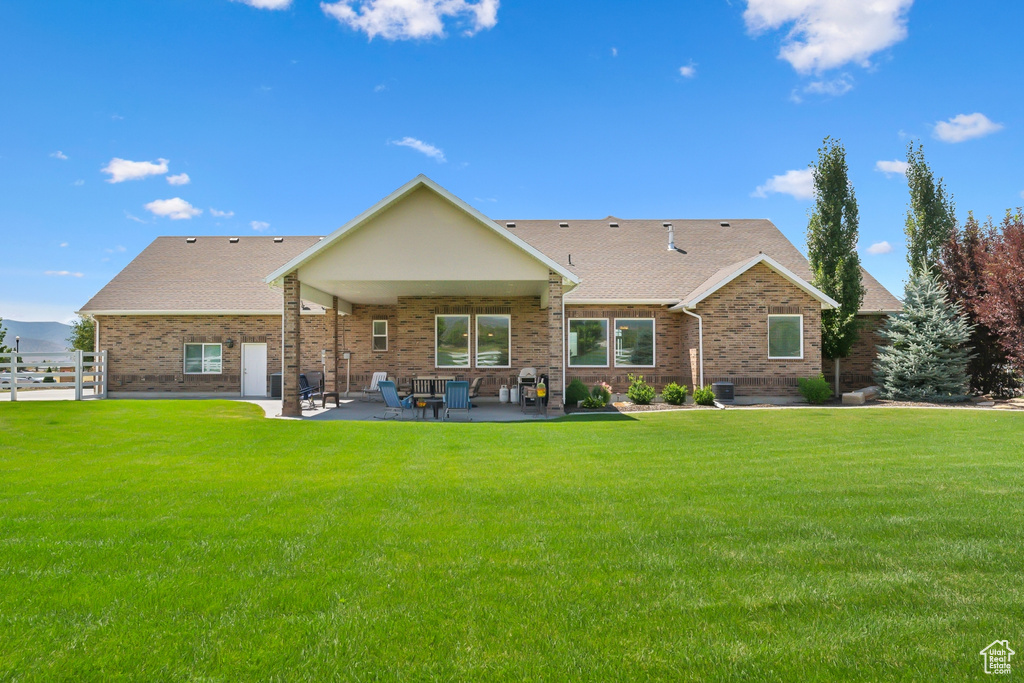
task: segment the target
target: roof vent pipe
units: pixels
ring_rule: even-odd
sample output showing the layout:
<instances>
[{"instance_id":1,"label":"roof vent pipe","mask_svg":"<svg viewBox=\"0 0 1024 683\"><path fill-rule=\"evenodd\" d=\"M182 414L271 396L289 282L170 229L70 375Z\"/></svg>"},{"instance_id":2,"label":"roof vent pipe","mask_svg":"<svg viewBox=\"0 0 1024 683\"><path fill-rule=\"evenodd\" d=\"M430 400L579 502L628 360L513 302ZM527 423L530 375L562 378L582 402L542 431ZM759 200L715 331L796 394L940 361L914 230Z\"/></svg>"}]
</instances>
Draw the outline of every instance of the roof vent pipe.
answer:
<instances>
[{"instance_id":1,"label":"roof vent pipe","mask_svg":"<svg viewBox=\"0 0 1024 683\"><path fill-rule=\"evenodd\" d=\"M196 238L192 237L188 237L190 238L186 238L186 242L190 244L194 244L196 242Z\"/></svg>"},{"instance_id":2,"label":"roof vent pipe","mask_svg":"<svg viewBox=\"0 0 1024 683\"><path fill-rule=\"evenodd\" d=\"M667 250L671 251L675 251L676 249L674 241L674 226L670 223L667 222L662 225L668 228L668 234L669 238Z\"/></svg>"},{"instance_id":3,"label":"roof vent pipe","mask_svg":"<svg viewBox=\"0 0 1024 683\"><path fill-rule=\"evenodd\" d=\"M568 228L569 226L568 222L560 222L559 225L559 227L564 228Z\"/></svg>"}]
</instances>

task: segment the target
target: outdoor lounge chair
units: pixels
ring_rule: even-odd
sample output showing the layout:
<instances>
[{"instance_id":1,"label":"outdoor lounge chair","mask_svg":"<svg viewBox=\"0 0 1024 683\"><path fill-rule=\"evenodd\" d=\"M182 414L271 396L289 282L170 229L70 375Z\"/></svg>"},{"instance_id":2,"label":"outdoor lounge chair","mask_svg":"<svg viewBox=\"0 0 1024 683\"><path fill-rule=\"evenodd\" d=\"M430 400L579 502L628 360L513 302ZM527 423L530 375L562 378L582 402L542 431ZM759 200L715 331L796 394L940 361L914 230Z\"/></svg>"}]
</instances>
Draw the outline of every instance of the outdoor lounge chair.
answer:
<instances>
[{"instance_id":1,"label":"outdoor lounge chair","mask_svg":"<svg viewBox=\"0 0 1024 683\"><path fill-rule=\"evenodd\" d=\"M462 410L466 411L467 419L471 420L470 413L472 405L469 395L469 383L465 381L448 381L445 388L443 421L450 417L451 411Z\"/></svg>"},{"instance_id":2,"label":"outdoor lounge chair","mask_svg":"<svg viewBox=\"0 0 1024 683\"><path fill-rule=\"evenodd\" d=\"M469 388L469 396L470 400L478 397L483 378L482 376L478 376L471 381Z\"/></svg>"},{"instance_id":3,"label":"outdoor lounge chair","mask_svg":"<svg viewBox=\"0 0 1024 683\"><path fill-rule=\"evenodd\" d=\"M372 375L370 385L362 388L364 402L365 401L372 401L380 398L379 385L380 381L387 380L387 372L374 372Z\"/></svg>"},{"instance_id":4,"label":"outdoor lounge chair","mask_svg":"<svg viewBox=\"0 0 1024 683\"><path fill-rule=\"evenodd\" d=\"M374 416L380 419L386 419L389 417L402 418L406 410L414 410L412 397L407 397L404 399L399 399L396 386L393 381L384 380L379 382L378 387L382 398L386 406L383 415L379 416Z\"/></svg>"},{"instance_id":5,"label":"outdoor lounge chair","mask_svg":"<svg viewBox=\"0 0 1024 683\"><path fill-rule=\"evenodd\" d=\"M310 409L315 409L315 398L322 395L320 385L321 373L308 373L315 383L311 385L306 373L299 374L299 388L300 408L303 401L308 401Z\"/></svg>"}]
</instances>

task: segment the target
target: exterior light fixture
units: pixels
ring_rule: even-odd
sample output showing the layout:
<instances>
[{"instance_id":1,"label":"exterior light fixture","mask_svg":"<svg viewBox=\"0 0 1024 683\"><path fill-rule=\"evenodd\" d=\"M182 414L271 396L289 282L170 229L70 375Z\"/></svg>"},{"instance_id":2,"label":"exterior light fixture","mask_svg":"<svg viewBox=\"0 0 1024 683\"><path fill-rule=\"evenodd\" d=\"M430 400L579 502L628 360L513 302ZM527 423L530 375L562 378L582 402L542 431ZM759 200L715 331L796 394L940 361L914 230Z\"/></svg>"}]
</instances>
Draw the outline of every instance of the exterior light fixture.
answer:
<instances>
[{"instance_id":1,"label":"exterior light fixture","mask_svg":"<svg viewBox=\"0 0 1024 683\"><path fill-rule=\"evenodd\" d=\"M227 339L226 339L224 343L227 348L233 348L233 347L235 343L233 339L229 338Z\"/></svg>"}]
</instances>

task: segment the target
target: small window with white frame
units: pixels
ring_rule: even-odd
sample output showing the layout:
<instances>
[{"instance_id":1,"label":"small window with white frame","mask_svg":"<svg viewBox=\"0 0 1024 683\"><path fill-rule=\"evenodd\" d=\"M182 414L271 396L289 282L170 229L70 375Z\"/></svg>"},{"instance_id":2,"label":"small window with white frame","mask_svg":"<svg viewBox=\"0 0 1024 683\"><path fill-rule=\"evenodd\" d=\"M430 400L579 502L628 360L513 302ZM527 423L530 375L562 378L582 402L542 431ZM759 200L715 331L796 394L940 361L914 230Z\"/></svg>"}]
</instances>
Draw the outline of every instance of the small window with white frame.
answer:
<instances>
[{"instance_id":1,"label":"small window with white frame","mask_svg":"<svg viewBox=\"0 0 1024 683\"><path fill-rule=\"evenodd\" d=\"M788 360L803 359L803 315L768 315L768 359Z\"/></svg>"},{"instance_id":2,"label":"small window with white frame","mask_svg":"<svg viewBox=\"0 0 1024 683\"><path fill-rule=\"evenodd\" d=\"M651 318L640 318L638 319L614 319L614 354L616 367L655 367L655 320Z\"/></svg>"},{"instance_id":3,"label":"small window with white frame","mask_svg":"<svg viewBox=\"0 0 1024 683\"><path fill-rule=\"evenodd\" d=\"M222 374L222 345L218 343L185 343L184 348L184 374Z\"/></svg>"},{"instance_id":4,"label":"small window with white frame","mask_svg":"<svg viewBox=\"0 0 1024 683\"><path fill-rule=\"evenodd\" d=\"M372 323L372 351L388 351L388 320L374 320Z\"/></svg>"}]
</instances>

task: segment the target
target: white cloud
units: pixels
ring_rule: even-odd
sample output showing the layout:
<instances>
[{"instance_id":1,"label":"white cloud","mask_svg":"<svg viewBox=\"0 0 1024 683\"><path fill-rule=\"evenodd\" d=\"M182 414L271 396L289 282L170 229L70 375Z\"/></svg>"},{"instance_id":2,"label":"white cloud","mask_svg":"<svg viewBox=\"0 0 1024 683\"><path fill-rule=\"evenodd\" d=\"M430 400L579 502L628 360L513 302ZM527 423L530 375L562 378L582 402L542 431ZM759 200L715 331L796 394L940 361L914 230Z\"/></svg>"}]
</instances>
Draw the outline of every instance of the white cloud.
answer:
<instances>
[{"instance_id":1,"label":"white cloud","mask_svg":"<svg viewBox=\"0 0 1024 683\"><path fill-rule=\"evenodd\" d=\"M108 248L104 249L105 253L111 254L116 253L122 253L126 251L126 247L119 245L113 248Z\"/></svg>"},{"instance_id":2,"label":"white cloud","mask_svg":"<svg viewBox=\"0 0 1024 683\"><path fill-rule=\"evenodd\" d=\"M186 185L190 183L191 179L187 173L180 173L182 174L167 176L166 181L171 185L179 186L180 185Z\"/></svg>"},{"instance_id":3,"label":"white cloud","mask_svg":"<svg viewBox=\"0 0 1024 683\"><path fill-rule=\"evenodd\" d=\"M813 81L807 84L804 88L804 92L808 93L831 96L840 96L852 90L853 86L852 80L848 75L844 74L836 78Z\"/></svg>"},{"instance_id":4,"label":"white cloud","mask_svg":"<svg viewBox=\"0 0 1024 683\"><path fill-rule=\"evenodd\" d=\"M45 275L49 276L68 277L75 277L79 278L83 277L83 273L79 272L73 272L65 270L56 271L52 270L48 270L50 271L45 271Z\"/></svg>"},{"instance_id":5,"label":"white cloud","mask_svg":"<svg viewBox=\"0 0 1024 683\"><path fill-rule=\"evenodd\" d=\"M408 136L400 140L389 141L389 144L400 146L408 147L436 160L440 163L444 163L446 160L443 150L433 145Z\"/></svg>"},{"instance_id":6,"label":"white cloud","mask_svg":"<svg viewBox=\"0 0 1024 683\"><path fill-rule=\"evenodd\" d=\"M220 211L216 209L211 207L210 210L210 214L215 217L222 218L229 218L234 216L234 211Z\"/></svg>"},{"instance_id":7,"label":"white cloud","mask_svg":"<svg viewBox=\"0 0 1024 683\"><path fill-rule=\"evenodd\" d=\"M765 198L771 193L788 194L797 199L812 199L814 195L813 170L808 168L800 170L791 170L782 175L776 175L767 180L765 184L757 187L751 196Z\"/></svg>"},{"instance_id":8,"label":"white cloud","mask_svg":"<svg viewBox=\"0 0 1024 683\"><path fill-rule=\"evenodd\" d=\"M100 171L110 175L106 182L117 183L129 180L137 180L153 175L160 175L168 173L168 159L158 159L158 163L146 161L138 162L114 157L105 168Z\"/></svg>"},{"instance_id":9,"label":"white cloud","mask_svg":"<svg viewBox=\"0 0 1024 683\"><path fill-rule=\"evenodd\" d=\"M686 78L694 78L697 73L696 64L691 60L688 64L679 68L680 75Z\"/></svg>"},{"instance_id":10,"label":"white cloud","mask_svg":"<svg viewBox=\"0 0 1024 683\"><path fill-rule=\"evenodd\" d=\"M270 223L262 221L253 221L249 224L254 231L261 232L265 231L270 228Z\"/></svg>"},{"instance_id":11,"label":"white cloud","mask_svg":"<svg viewBox=\"0 0 1024 683\"><path fill-rule=\"evenodd\" d=\"M1024 191L1021 191L1020 195L1023 200L1024 198Z\"/></svg>"},{"instance_id":12,"label":"white cloud","mask_svg":"<svg viewBox=\"0 0 1024 683\"><path fill-rule=\"evenodd\" d=\"M875 170L884 173L888 178L894 174L905 175L906 171L908 167L908 163L904 161L896 160L889 161L885 160L876 161Z\"/></svg>"},{"instance_id":13,"label":"white cloud","mask_svg":"<svg viewBox=\"0 0 1024 683\"><path fill-rule=\"evenodd\" d=\"M939 122L935 125L934 132L935 137L942 141L950 143L957 143L995 133L1004 128L1003 124L993 122L988 117L981 113L960 114L947 121Z\"/></svg>"},{"instance_id":14,"label":"white cloud","mask_svg":"<svg viewBox=\"0 0 1024 683\"><path fill-rule=\"evenodd\" d=\"M872 55L905 39L907 35L907 14L914 0L748 0L744 18L748 30L754 35L791 25L780 49L779 57L787 61L800 73L822 72L851 62L867 67Z\"/></svg>"},{"instance_id":15,"label":"white cloud","mask_svg":"<svg viewBox=\"0 0 1024 683\"><path fill-rule=\"evenodd\" d=\"M611 56L613 57L617 57L618 55L618 50L616 47L612 47L610 51L611 51Z\"/></svg>"},{"instance_id":16,"label":"white cloud","mask_svg":"<svg viewBox=\"0 0 1024 683\"><path fill-rule=\"evenodd\" d=\"M472 35L484 29L489 29L496 25L499 0L405 0L342 0L333 3L321 2L320 7L328 15L355 30L364 32L372 39L378 35L387 40L422 39L445 36L445 19L452 18L467 26L464 35Z\"/></svg>"},{"instance_id":17,"label":"white cloud","mask_svg":"<svg viewBox=\"0 0 1024 683\"><path fill-rule=\"evenodd\" d=\"M201 214L202 210L194 207L188 202L180 198L176 198L161 200L156 200L146 204L144 208L157 216L167 217L174 220L190 219Z\"/></svg>"},{"instance_id":18,"label":"white cloud","mask_svg":"<svg viewBox=\"0 0 1024 683\"><path fill-rule=\"evenodd\" d=\"M72 185L77 187L84 186L86 180L82 179L78 179L78 180L73 181Z\"/></svg>"},{"instance_id":19,"label":"white cloud","mask_svg":"<svg viewBox=\"0 0 1024 683\"><path fill-rule=\"evenodd\" d=\"M280 10L289 8L293 0L234 0L256 8L261 9Z\"/></svg>"},{"instance_id":20,"label":"white cloud","mask_svg":"<svg viewBox=\"0 0 1024 683\"><path fill-rule=\"evenodd\" d=\"M65 155L62 151L58 150L59 151L52 152L49 156L56 159L63 160L68 160L69 157Z\"/></svg>"},{"instance_id":21,"label":"white cloud","mask_svg":"<svg viewBox=\"0 0 1024 683\"><path fill-rule=\"evenodd\" d=\"M873 255L879 255L891 253L893 248L892 248L891 244L886 241L871 244L866 250L867 253Z\"/></svg>"},{"instance_id":22,"label":"white cloud","mask_svg":"<svg viewBox=\"0 0 1024 683\"><path fill-rule=\"evenodd\" d=\"M148 224L148 221L142 219L132 214L127 211L124 211L125 217L129 220L139 223L144 224Z\"/></svg>"},{"instance_id":23,"label":"white cloud","mask_svg":"<svg viewBox=\"0 0 1024 683\"><path fill-rule=\"evenodd\" d=\"M374 88L374 92L377 93L381 92L386 91L388 90L388 86L386 84L382 83L377 85Z\"/></svg>"},{"instance_id":24,"label":"white cloud","mask_svg":"<svg viewBox=\"0 0 1024 683\"><path fill-rule=\"evenodd\" d=\"M60 243L59 247L64 248L69 246L69 243L67 242L63 242L61 243Z\"/></svg>"}]
</instances>

